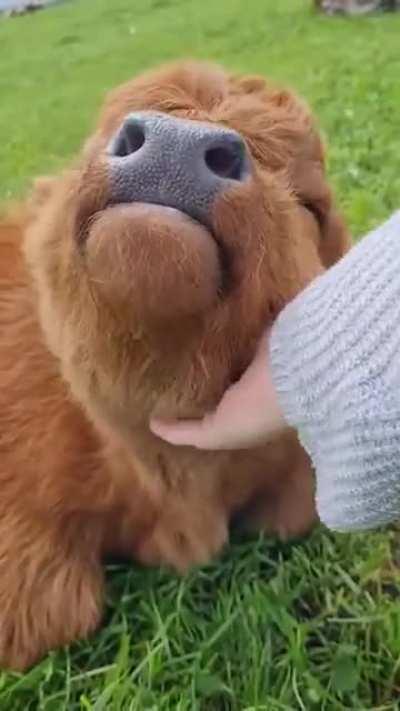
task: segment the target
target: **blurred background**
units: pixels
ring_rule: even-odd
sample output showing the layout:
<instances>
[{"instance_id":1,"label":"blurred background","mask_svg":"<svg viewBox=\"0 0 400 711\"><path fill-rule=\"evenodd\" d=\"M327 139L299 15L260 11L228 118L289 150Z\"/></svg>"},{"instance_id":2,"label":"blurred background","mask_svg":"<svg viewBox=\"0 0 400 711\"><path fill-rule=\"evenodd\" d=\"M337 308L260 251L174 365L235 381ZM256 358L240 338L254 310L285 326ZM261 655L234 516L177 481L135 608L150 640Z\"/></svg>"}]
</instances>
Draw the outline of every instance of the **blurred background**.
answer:
<instances>
[{"instance_id":1,"label":"blurred background","mask_svg":"<svg viewBox=\"0 0 400 711\"><path fill-rule=\"evenodd\" d=\"M400 202L399 146L398 116L400 101L400 13L383 13L359 17L329 16L315 12L313 0L120 0L70 0L44 11L0 21L0 132L0 199L9 198L24 189L30 176L58 169L77 148L91 125L95 111L108 89L145 68L173 58L191 56L217 60L235 70L261 73L293 87L307 98L317 113L329 143L330 171L353 230L359 232L385 216Z\"/></svg>"},{"instance_id":2,"label":"blurred background","mask_svg":"<svg viewBox=\"0 0 400 711\"><path fill-rule=\"evenodd\" d=\"M398 533L394 530L364 536L335 536L317 530L306 544L287 546L269 542L239 541L222 560L204 571L195 571L182 581L161 571L150 571L114 566L109 569L109 604L106 625L91 641L52 655L25 676L0 674L0 710L161 711L271 711L320 710L395 711L400 708L400 555ZM109 88L160 62L186 56L218 61L235 71L258 73L291 87L308 100L317 115L328 145L328 169L340 203L355 237L374 226L400 206L400 13L378 12L364 15L368 2L290 0L67 0L42 11L0 15L0 204L23 197L33 177L59 170L75 154L93 123L98 106ZM0 7L10 7L12 0L0 0Z\"/></svg>"}]
</instances>

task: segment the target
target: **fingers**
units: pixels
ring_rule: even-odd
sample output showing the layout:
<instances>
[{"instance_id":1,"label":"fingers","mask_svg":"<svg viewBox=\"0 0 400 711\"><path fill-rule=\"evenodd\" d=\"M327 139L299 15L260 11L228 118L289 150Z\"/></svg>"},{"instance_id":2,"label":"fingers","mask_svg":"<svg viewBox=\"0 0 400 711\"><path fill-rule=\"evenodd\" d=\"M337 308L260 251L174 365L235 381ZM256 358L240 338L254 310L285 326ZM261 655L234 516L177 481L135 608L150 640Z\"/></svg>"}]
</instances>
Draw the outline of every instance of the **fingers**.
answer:
<instances>
[{"instance_id":1,"label":"fingers","mask_svg":"<svg viewBox=\"0 0 400 711\"><path fill-rule=\"evenodd\" d=\"M276 429L279 418L278 406L275 401L273 387L269 377L267 344L269 336L268 330L262 338L254 360L239 380L226 391L215 410L199 420L187 420L163 421L155 418L150 421L150 429L156 435L173 445L183 445L210 450L242 449L257 445L265 441Z\"/></svg>"},{"instance_id":2,"label":"fingers","mask_svg":"<svg viewBox=\"0 0 400 711\"><path fill-rule=\"evenodd\" d=\"M220 447L213 424L213 415L207 415L201 420L186 420L169 422L156 419L150 420L150 428L152 432L171 444L176 445L185 445L203 449L219 449Z\"/></svg>"}]
</instances>

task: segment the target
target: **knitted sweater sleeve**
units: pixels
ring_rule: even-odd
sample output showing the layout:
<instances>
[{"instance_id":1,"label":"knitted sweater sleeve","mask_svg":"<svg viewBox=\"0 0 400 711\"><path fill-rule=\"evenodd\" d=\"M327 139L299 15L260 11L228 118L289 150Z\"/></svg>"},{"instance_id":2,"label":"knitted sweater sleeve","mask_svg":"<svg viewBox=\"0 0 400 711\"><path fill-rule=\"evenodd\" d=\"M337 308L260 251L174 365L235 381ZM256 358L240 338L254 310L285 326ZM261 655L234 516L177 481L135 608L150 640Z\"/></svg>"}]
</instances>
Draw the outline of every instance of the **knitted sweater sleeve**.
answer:
<instances>
[{"instance_id":1,"label":"knitted sweater sleeve","mask_svg":"<svg viewBox=\"0 0 400 711\"><path fill-rule=\"evenodd\" d=\"M284 309L273 328L271 338L272 373L282 408L288 422L298 430L300 440L312 459L316 474L316 498L319 517L331 529L345 531L373 528L400 519L400 211L386 223L365 237L337 264L320 277Z\"/></svg>"}]
</instances>

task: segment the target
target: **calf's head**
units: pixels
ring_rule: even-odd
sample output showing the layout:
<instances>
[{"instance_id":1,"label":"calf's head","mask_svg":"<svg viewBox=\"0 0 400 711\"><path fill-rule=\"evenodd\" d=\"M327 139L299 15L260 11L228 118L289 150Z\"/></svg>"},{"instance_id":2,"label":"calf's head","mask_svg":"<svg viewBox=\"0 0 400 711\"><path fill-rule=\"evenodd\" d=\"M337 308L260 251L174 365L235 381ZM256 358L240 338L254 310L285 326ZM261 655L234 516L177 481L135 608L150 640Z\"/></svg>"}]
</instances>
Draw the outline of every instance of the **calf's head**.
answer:
<instances>
[{"instance_id":1,"label":"calf's head","mask_svg":"<svg viewBox=\"0 0 400 711\"><path fill-rule=\"evenodd\" d=\"M41 321L50 347L60 360L62 371L76 395L95 416L132 427L145 424L151 411L161 415L200 415L247 366L265 324L316 275L339 258L348 247L347 233L332 204L331 194L325 177L323 147L308 108L290 92L279 90L257 77L236 77L214 66L184 62L136 78L109 94L97 127L76 164L47 189L26 238L26 253L37 285Z\"/></svg>"}]
</instances>

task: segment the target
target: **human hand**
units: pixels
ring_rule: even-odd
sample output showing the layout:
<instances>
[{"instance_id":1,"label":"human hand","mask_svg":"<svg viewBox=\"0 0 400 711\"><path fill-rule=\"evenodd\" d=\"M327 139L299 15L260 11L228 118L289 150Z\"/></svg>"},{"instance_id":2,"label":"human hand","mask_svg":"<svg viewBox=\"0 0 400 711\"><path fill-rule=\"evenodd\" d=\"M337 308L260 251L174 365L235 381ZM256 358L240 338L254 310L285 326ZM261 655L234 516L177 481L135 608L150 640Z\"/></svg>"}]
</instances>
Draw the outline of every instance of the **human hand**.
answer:
<instances>
[{"instance_id":1,"label":"human hand","mask_svg":"<svg viewBox=\"0 0 400 711\"><path fill-rule=\"evenodd\" d=\"M285 423L272 380L269 351L269 339L270 333L269 328L261 340L253 360L239 381L227 389L215 410L205 415L204 419L194 420L180 420L168 422L156 419L151 419L150 426L153 433L174 445L191 445L199 449L216 450L244 449L254 447L262 444L285 427Z\"/></svg>"}]
</instances>

